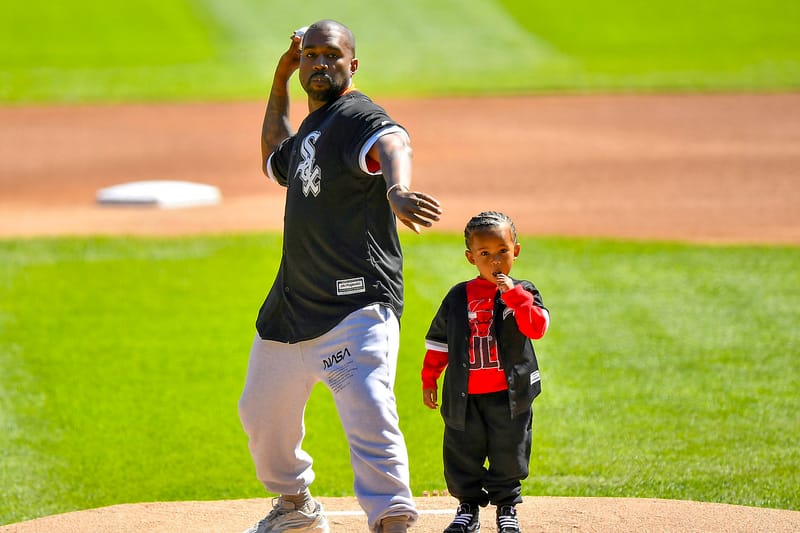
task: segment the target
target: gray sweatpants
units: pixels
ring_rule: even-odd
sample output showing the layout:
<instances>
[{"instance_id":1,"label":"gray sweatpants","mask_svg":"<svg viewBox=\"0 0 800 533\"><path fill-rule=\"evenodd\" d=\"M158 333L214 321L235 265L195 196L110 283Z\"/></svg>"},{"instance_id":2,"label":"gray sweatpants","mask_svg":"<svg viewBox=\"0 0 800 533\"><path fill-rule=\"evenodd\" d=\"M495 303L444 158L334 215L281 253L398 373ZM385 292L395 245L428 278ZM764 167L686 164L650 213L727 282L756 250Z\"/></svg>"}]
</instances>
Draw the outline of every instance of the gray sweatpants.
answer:
<instances>
[{"instance_id":1,"label":"gray sweatpants","mask_svg":"<svg viewBox=\"0 0 800 533\"><path fill-rule=\"evenodd\" d=\"M292 344L263 340L257 334L251 350L245 386L238 406L243 427L249 438L249 448L255 464L257 477L270 493L297 494L313 482L312 457L301 448L304 435L304 411L313 386L320 380L330 389L349 444L356 497L367 515L371 530L376 531L381 519L393 515L408 515L410 524L416 520L417 514L410 490L407 448L401 432L393 389L399 345L399 325L393 311L376 303L352 313L330 331L315 339Z\"/></svg>"}]
</instances>

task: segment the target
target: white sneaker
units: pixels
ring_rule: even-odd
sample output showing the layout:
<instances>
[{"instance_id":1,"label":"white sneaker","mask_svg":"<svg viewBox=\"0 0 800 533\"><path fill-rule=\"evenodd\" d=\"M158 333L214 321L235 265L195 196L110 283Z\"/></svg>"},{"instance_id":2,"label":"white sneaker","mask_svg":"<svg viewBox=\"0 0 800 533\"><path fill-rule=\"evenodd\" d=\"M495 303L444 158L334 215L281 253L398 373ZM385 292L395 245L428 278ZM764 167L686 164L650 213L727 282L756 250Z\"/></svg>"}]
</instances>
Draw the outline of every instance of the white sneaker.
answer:
<instances>
[{"instance_id":1,"label":"white sneaker","mask_svg":"<svg viewBox=\"0 0 800 533\"><path fill-rule=\"evenodd\" d=\"M383 518L378 529L379 533L407 533L408 529L407 516L392 516L394 517Z\"/></svg>"},{"instance_id":2,"label":"white sneaker","mask_svg":"<svg viewBox=\"0 0 800 533\"><path fill-rule=\"evenodd\" d=\"M273 500L273 509L266 517L243 533L329 533L329 527L321 505L316 499L310 505L298 510L294 504L279 497Z\"/></svg>"}]
</instances>

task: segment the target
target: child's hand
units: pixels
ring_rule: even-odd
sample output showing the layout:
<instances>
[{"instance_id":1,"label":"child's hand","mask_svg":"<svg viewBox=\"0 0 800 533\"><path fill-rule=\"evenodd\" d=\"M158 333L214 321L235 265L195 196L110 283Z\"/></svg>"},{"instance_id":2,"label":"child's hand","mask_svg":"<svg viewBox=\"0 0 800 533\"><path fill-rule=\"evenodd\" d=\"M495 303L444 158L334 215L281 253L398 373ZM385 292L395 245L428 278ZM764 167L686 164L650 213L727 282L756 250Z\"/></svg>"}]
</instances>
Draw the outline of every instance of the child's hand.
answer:
<instances>
[{"instance_id":1,"label":"child's hand","mask_svg":"<svg viewBox=\"0 0 800 533\"><path fill-rule=\"evenodd\" d=\"M423 401L425 405L431 409L435 409L438 408L437 397L437 388L423 388Z\"/></svg>"},{"instance_id":2,"label":"child's hand","mask_svg":"<svg viewBox=\"0 0 800 533\"><path fill-rule=\"evenodd\" d=\"M495 276L498 288L501 292L505 292L513 288L514 284L511 278L506 275L502 273L497 273Z\"/></svg>"}]
</instances>

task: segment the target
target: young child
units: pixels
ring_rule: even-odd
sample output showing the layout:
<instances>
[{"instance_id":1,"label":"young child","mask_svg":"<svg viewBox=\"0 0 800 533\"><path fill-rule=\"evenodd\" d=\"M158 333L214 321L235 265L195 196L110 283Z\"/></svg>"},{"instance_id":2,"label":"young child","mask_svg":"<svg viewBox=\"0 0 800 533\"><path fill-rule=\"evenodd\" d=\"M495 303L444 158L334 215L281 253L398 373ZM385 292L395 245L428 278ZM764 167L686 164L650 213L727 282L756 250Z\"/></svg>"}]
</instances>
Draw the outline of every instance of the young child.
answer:
<instances>
[{"instance_id":1,"label":"young child","mask_svg":"<svg viewBox=\"0 0 800 533\"><path fill-rule=\"evenodd\" d=\"M447 366L443 384L441 414L445 423L443 448L444 474L449 492L460 501L455 517L444 533L470 533L480 531L479 508L490 503L496 506L497 533L520 533L515 505L521 503L521 481L528 476L532 436L532 402L541 390L538 365L530 339L540 339L549 326L549 314L536 287L529 281L513 279L509 274L520 250L513 221L500 212L482 212L470 220L465 229L466 259L478 268L478 278L456 284L447 294L433 320L426 336L426 352L422 372L424 405L437 409L437 379Z\"/></svg>"}]
</instances>

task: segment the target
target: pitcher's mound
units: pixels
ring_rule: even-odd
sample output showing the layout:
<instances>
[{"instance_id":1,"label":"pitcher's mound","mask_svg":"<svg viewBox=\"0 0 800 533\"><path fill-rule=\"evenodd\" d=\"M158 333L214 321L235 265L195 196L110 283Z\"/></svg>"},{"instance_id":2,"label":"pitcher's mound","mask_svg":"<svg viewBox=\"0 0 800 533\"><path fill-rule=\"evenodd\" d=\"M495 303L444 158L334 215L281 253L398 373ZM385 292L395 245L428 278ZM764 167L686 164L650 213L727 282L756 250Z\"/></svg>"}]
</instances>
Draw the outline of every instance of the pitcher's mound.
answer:
<instances>
[{"instance_id":1,"label":"pitcher's mound","mask_svg":"<svg viewBox=\"0 0 800 533\"><path fill-rule=\"evenodd\" d=\"M528 497L518 508L521 528L525 533L544 532L697 532L800 532L800 512L719 504L655 499L538 497ZM201 531L205 532L240 533L265 515L270 507L270 500L261 498L244 500L126 504L51 516L1 527L0 533L30 533L46 531L65 533L110 532L121 533ZM362 533L368 531L366 519L354 498L319 498L325 508L332 533ZM449 497L417 498L421 517L412 531L422 533L438 533L448 525L454 513L456 501ZM481 530L485 533L495 532L494 508L484 508L481 517Z\"/></svg>"}]
</instances>

